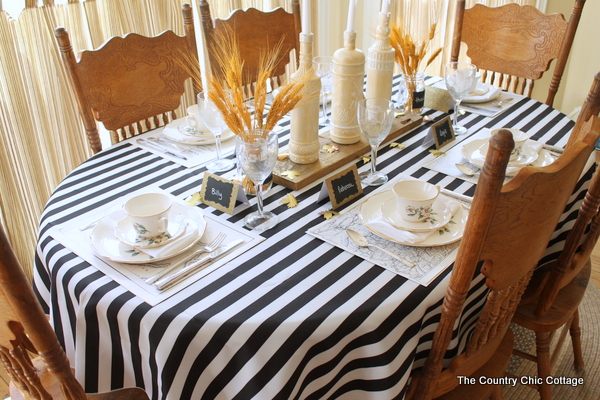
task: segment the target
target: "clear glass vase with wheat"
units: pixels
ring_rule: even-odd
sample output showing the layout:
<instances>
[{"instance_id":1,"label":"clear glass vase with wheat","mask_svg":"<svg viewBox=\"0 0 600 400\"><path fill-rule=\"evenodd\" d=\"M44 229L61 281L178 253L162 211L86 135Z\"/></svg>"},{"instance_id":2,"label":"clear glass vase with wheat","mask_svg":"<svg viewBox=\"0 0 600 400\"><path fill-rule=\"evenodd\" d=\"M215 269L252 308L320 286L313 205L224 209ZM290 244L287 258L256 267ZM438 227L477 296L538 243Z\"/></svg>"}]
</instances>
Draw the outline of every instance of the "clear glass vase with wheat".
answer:
<instances>
[{"instance_id":1,"label":"clear glass vase with wheat","mask_svg":"<svg viewBox=\"0 0 600 400\"><path fill-rule=\"evenodd\" d=\"M272 77L281 49L281 43L276 47L260 53L260 64L255 76L248 79L249 72L244 69L244 61L241 57L236 31L228 27L223 34L217 36L213 45L209 49L215 57L218 65L212 67L215 73L208 73L208 97L222 115L228 128L237 135L245 131L258 129L266 132L273 131L279 121L294 108L302 98L302 93L308 81L308 77L291 80L279 87L270 107L267 107L267 99L271 92L268 83ZM242 177L242 186L247 194L255 194L255 187L251 180ZM243 85L245 81L254 81L251 102L247 96L248 88ZM270 188L271 183L268 179L262 190Z\"/></svg>"},{"instance_id":2,"label":"clear glass vase with wheat","mask_svg":"<svg viewBox=\"0 0 600 400\"><path fill-rule=\"evenodd\" d=\"M391 25L390 30L390 44L395 51L395 61L403 75L400 84L405 86L398 88L398 96L401 97L404 104L404 113L409 114L420 113L420 110L424 103L424 73L421 69L423 69L430 65L439 55L442 51L441 47L430 53L430 48L434 39L437 24L433 23L430 28L427 38L423 40L414 40L412 36L400 25Z\"/></svg>"}]
</instances>

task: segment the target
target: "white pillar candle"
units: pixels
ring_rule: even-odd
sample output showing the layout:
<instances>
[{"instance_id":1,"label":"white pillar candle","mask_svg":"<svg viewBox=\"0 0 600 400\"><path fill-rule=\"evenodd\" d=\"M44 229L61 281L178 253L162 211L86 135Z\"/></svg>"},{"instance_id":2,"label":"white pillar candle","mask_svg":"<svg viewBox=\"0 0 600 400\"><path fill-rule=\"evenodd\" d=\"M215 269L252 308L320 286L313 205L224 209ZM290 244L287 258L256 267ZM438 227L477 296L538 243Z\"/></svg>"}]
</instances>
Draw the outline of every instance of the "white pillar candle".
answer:
<instances>
[{"instance_id":1,"label":"white pillar candle","mask_svg":"<svg viewBox=\"0 0 600 400\"><path fill-rule=\"evenodd\" d=\"M347 28L346 30L350 32L355 31L354 26L356 3L357 0L350 0L349 3L349 10L348 15Z\"/></svg>"},{"instance_id":2,"label":"white pillar candle","mask_svg":"<svg viewBox=\"0 0 600 400\"><path fill-rule=\"evenodd\" d=\"M389 8L390 0L382 0L381 12L383 13L387 13L389 12Z\"/></svg>"},{"instance_id":3,"label":"white pillar candle","mask_svg":"<svg viewBox=\"0 0 600 400\"><path fill-rule=\"evenodd\" d=\"M310 0L303 0L302 7L302 33L308 36L311 32L310 6Z\"/></svg>"}]
</instances>

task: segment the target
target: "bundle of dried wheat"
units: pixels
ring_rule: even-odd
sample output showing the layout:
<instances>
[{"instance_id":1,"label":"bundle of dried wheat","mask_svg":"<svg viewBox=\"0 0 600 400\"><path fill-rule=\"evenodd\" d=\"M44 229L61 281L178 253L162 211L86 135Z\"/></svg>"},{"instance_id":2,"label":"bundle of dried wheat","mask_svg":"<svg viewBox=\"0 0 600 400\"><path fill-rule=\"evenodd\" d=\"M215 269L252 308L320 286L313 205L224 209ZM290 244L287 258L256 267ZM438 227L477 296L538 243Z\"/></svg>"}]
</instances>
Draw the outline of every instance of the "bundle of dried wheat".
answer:
<instances>
[{"instance_id":1,"label":"bundle of dried wheat","mask_svg":"<svg viewBox=\"0 0 600 400\"><path fill-rule=\"evenodd\" d=\"M275 48L260 55L260 66L256 76L252 106L251 109L245 101L243 88L244 64L240 56L239 46L236 35L232 30L228 29L225 34L217 37L215 41L215 47L211 49L219 65L222 80L214 76L209 77L209 98L220 110L229 128L236 134L249 129L263 129L272 130L282 117L293 109L302 98L302 92L308 80L308 77L290 81L280 88L265 118L264 113L268 93L267 81L271 76L280 54L281 44ZM230 96L225 95L227 91L231 92ZM255 113L250 112L252 107Z\"/></svg>"},{"instance_id":2,"label":"bundle of dried wheat","mask_svg":"<svg viewBox=\"0 0 600 400\"><path fill-rule=\"evenodd\" d=\"M394 25L390 27L390 44L395 50L395 59L404 74L409 75L415 75L419 70L434 37L437 24L433 23L430 28L428 38L420 42L415 42L409 33L404 32L404 29L400 26ZM431 54L426 63L425 67L429 66L442 51L441 47Z\"/></svg>"}]
</instances>

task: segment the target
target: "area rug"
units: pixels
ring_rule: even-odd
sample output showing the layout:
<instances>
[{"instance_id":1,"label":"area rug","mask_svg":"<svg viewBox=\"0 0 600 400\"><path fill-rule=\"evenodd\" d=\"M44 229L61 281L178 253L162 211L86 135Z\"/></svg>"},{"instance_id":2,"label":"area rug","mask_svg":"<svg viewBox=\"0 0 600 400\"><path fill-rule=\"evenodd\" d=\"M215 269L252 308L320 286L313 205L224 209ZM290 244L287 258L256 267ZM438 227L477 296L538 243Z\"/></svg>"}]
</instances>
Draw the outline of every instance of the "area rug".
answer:
<instances>
[{"instance_id":1,"label":"area rug","mask_svg":"<svg viewBox=\"0 0 600 400\"><path fill-rule=\"evenodd\" d=\"M582 348L585 366L584 371L576 371L573 366L573 353L569 334L565 339L558 359L551 375L556 378L567 377L574 377L583 378L583 384L574 387L566 384L553 386L553 400L596 400L600 399L600 292L594 284L590 282L585 295L579 308L580 316L580 325L582 333ZM514 386L504 386L503 390L505 399L519 400L540 399L537 390L518 383ZM535 355L535 333L513 324L516 341L515 347ZM524 376L537 377L537 369L535 363L512 356L508 371L517 376Z\"/></svg>"}]
</instances>

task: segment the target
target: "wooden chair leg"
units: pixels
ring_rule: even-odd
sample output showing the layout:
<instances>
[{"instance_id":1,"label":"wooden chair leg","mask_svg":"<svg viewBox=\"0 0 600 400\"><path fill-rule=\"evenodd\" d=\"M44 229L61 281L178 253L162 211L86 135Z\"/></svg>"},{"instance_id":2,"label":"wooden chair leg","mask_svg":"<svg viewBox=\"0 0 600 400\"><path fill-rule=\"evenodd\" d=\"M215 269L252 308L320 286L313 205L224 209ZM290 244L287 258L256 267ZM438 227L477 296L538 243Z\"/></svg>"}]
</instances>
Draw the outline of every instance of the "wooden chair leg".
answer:
<instances>
[{"instance_id":1,"label":"wooden chair leg","mask_svg":"<svg viewBox=\"0 0 600 400\"><path fill-rule=\"evenodd\" d=\"M549 348L550 346L550 332L536 332L536 351L537 359L538 377L542 379L542 383L538 385L538 391L539 391L541 400L551 400L552 396L552 386L546 383L546 378L551 374L551 365Z\"/></svg>"},{"instance_id":2,"label":"wooden chair leg","mask_svg":"<svg viewBox=\"0 0 600 400\"><path fill-rule=\"evenodd\" d=\"M581 341L581 331L579 325L579 317L578 310L576 310L573 316L572 321L570 327L570 334L572 342L574 357L574 366L576 370L582 370L584 367L584 363L582 354Z\"/></svg>"},{"instance_id":3,"label":"wooden chair leg","mask_svg":"<svg viewBox=\"0 0 600 400\"><path fill-rule=\"evenodd\" d=\"M502 387L501 385L497 385L492 393L491 398L491 400L504 400Z\"/></svg>"}]
</instances>

